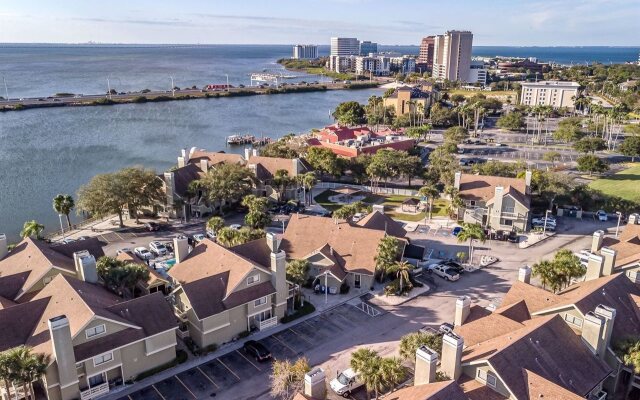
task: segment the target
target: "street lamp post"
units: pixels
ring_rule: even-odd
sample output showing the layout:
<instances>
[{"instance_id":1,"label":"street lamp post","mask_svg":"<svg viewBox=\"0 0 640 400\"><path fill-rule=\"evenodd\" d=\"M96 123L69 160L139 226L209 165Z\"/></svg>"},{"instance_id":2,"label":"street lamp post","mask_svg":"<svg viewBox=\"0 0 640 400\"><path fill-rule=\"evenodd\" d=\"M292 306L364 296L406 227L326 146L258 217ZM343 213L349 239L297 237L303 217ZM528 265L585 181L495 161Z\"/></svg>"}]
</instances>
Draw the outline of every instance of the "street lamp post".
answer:
<instances>
[{"instance_id":1,"label":"street lamp post","mask_svg":"<svg viewBox=\"0 0 640 400\"><path fill-rule=\"evenodd\" d=\"M62 237L63 241L65 238L64 229L62 219L62 214L59 214L60 227L61 227Z\"/></svg>"},{"instance_id":2,"label":"street lamp post","mask_svg":"<svg viewBox=\"0 0 640 400\"><path fill-rule=\"evenodd\" d=\"M616 211L616 215L618 216L617 226L616 229L615 238L618 238L619 233L619 229L622 215L622 213L618 211Z\"/></svg>"},{"instance_id":3,"label":"street lamp post","mask_svg":"<svg viewBox=\"0 0 640 400\"><path fill-rule=\"evenodd\" d=\"M552 212L551 210L546 210L545 214L545 218L543 228L543 238L546 234L546 228L547 224L548 214Z\"/></svg>"},{"instance_id":4,"label":"street lamp post","mask_svg":"<svg viewBox=\"0 0 640 400\"><path fill-rule=\"evenodd\" d=\"M108 75L106 79L107 79L108 90L107 94L109 99L111 100L111 93L110 80Z\"/></svg>"},{"instance_id":5,"label":"street lamp post","mask_svg":"<svg viewBox=\"0 0 640 400\"><path fill-rule=\"evenodd\" d=\"M226 75L226 91L229 92L229 78L228 74L224 74Z\"/></svg>"}]
</instances>

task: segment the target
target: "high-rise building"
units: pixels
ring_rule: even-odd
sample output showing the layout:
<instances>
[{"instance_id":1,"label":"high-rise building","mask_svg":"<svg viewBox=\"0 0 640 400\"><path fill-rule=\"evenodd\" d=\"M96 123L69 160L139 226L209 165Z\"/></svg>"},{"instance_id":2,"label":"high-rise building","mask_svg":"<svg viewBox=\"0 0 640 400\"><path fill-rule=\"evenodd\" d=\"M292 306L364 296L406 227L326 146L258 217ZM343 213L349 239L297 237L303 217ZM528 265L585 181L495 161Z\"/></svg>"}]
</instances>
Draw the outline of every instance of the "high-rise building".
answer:
<instances>
[{"instance_id":1,"label":"high-rise building","mask_svg":"<svg viewBox=\"0 0 640 400\"><path fill-rule=\"evenodd\" d=\"M445 79L451 81L467 81L470 73L473 34L469 31L448 31L443 35L439 35L434 38L434 52L432 76L437 79Z\"/></svg>"},{"instance_id":2,"label":"high-rise building","mask_svg":"<svg viewBox=\"0 0 640 400\"><path fill-rule=\"evenodd\" d=\"M368 41L361 41L359 44L360 48L359 49L359 54L363 56L367 56L371 54L372 53L377 53L378 51L378 44L374 42Z\"/></svg>"},{"instance_id":3,"label":"high-rise building","mask_svg":"<svg viewBox=\"0 0 640 400\"><path fill-rule=\"evenodd\" d=\"M531 106L541 105L546 106L551 106L555 108L564 107L569 109L573 109L575 105L574 101L578 94L579 84L575 82L567 81L540 81L536 82L523 82L521 85L521 96L520 103L524 105Z\"/></svg>"},{"instance_id":4,"label":"high-rise building","mask_svg":"<svg viewBox=\"0 0 640 400\"><path fill-rule=\"evenodd\" d=\"M433 68L434 48L435 36L429 36L423 38L420 45L419 57L418 58L418 63L422 65L424 68L431 69Z\"/></svg>"},{"instance_id":5,"label":"high-rise building","mask_svg":"<svg viewBox=\"0 0 640 400\"><path fill-rule=\"evenodd\" d=\"M316 45L293 45L293 59L313 59L318 58L318 51Z\"/></svg>"},{"instance_id":6,"label":"high-rise building","mask_svg":"<svg viewBox=\"0 0 640 400\"><path fill-rule=\"evenodd\" d=\"M330 56L340 56L359 55L360 51L360 44L357 38L349 38L331 37L331 47Z\"/></svg>"}]
</instances>

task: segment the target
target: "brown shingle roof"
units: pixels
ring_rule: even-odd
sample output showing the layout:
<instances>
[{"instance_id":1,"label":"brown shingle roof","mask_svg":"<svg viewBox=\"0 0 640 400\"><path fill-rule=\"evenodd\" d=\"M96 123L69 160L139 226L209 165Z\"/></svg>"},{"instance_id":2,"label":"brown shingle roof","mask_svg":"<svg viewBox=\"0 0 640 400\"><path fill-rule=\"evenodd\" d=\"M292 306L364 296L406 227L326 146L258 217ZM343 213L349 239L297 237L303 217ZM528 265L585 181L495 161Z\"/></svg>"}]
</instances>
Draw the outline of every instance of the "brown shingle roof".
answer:
<instances>
[{"instance_id":1,"label":"brown shingle roof","mask_svg":"<svg viewBox=\"0 0 640 400\"><path fill-rule=\"evenodd\" d=\"M454 328L454 333L464 338L465 346L472 346L520 329L524 327L523 324L496 313L494 313L487 316Z\"/></svg>"},{"instance_id":2,"label":"brown shingle roof","mask_svg":"<svg viewBox=\"0 0 640 400\"><path fill-rule=\"evenodd\" d=\"M528 381L521 371L524 368L553 383L580 395L584 396L611 373L611 368L603 361L595 357L582 342L581 338L575 334L559 315L536 318L530 321L526 321L523 328L466 348L463 352L462 360L463 364L475 361L487 361L517 399L528 399Z\"/></svg>"},{"instance_id":3,"label":"brown shingle roof","mask_svg":"<svg viewBox=\"0 0 640 400\"><path fill-rule=\"evenodd\" d=\"M256 177L261 180L272 179L278 170L286 170L289 176L293 177L298 174L296 168L294 168L294 159L290 159L273 157L251 156L246 164L249 166L256 165Z\"/></svg>"},{"instance_id":4,"label":"brown shingle roof","mask_svg":"<svg viewBox=\"0 0 640 400\"><path fill-rule=\"evenodd\" d=\"M361 227L383 231L392 236L400 238L404 238L406 236L406 232L400 223L383 213L377 211L373 211L356 223Z\"/></svg>"},{"instance_id":5,"label":"brown shingle roof","mask_svg":"<svg viewBox=\"0 0 640 400\"><path fill-rule=\"evenodd\" d=\"M546 379L541 376L526 369L522 369L522 372L527 383L528 399L562 400L583 400L584 398Z\"/></svg>"},{"instance_id":6,"label":"brown shingle roof","mask_svg":"<svg viewBox=\"0 0 640 400\"><path fill-rule=\"evenodd\" d=\"M474 200L487 202L493 198L495 194L495 187L501 186L505 189L505 193L515 191L519 192L520 198L515 198L521 202L528 197L524 195L526 192L526 184L524 179L513 178L493 176L485 176L469 174L461 174L459 192L460 197L466 200ZM528 206L529 202L527 200L524 204Z\"/></svg>"},{"instance_id":7,"label":"brown shingle roof","mask_svg":"<svg viewBox=\"0 0 640 400\"><path fill-rule=\"evenodd\" d=\"M0 260L0 295L9 299L15 300L26 292L48 272L54 266L70 272L75 273L75 267L72 259L58 252L53 250L45 243L41 241L25 237L4 259Z\"/></svg>"},{"instance_id":8,"label":"brown shingle roof","mask_svg":"<svg viewBox=\"0 0 640 400\"><path fill-rule=\"evenodd\" d=\"M634 224L627 224L623 229L619 239L606 238L604 245L617 251L615 266L618 267L625 266L640 261L640 225Z\"/></svg>"},{"instance_id":9,"label":"brown shingle roof","mask_svg":"<svg viewBox=\"0 0 640 400\"><path fill-rule=\"evenodd\" d=\"M508 397L503 396L489 387L474 379L463 374L458 381L463 392L469 400L506 400Z\"/></svg>"},{"instance_id":10,"label":"brown shingle roof","mask_svg":"<svg viewBox=\"0 0 640 400\"><path fill-rule=\"evenodd\" d=\"M199 163L203 159L207 159L209 162L209 166L213 166L220 163L237 163L241 164L245 161L242 156L238 154L234 154L221 152L210 152L203 150L195 150L190 156L189 163Z\"/></svg>"},{"instance_id":11,"label":"brown shingle roof","mask_svg":"<svg viewBox=\"0 0 640 400\"><path fill-rule=\"evenodd\" d=\"M452 380L437 382L433 383L406 387L398 390L385 396L385 399L390 400L467 400L468 398L456 382Z\"/></svg>"},{"instance_id":12,"label":"brown shingle roof","mask_svg":"<svg viewBox=\"0 0 640 400\"><path fill-rule=\"evenodd\" d=\"M239 245L230 248L230 250L262 266L267 269L270 269L271 260L270 257L271 252L265 239L261 238Z\"/></svg>"},{"instance_id":13,"label":"brown shingle roof","mask_svg":"<svg viewBox=\"0 0 640 400\"><path fill-rule=\"evenodd\" d=\"M355 226L345 222L338 222L331 218L302 215L296 215L291 218L284 234L280 248L285 251L289 259L302 259L328 245L332 248L335 254L343 260L343 267L348 271L373 275L375 268L375 258L379 242L386 235L382 231Z\"/></svg>"},{"instance_id":14,"label":"brown shingle roof","mask_svg":"<svg viewBox=\"0 0 640 400\"><path fill-rule=\"evenodd\" d=\"M524 301L530 314L534 313L552 306L560 300L557 295L532 285L517 281L515 281L503 299L501 305L503 307Z\"/></svg>"},{"instance_id":15,"label":"brown shingle roof","mask_svg":"<svg viewBox=\"0 0 640 400\"><path fill-rule=\"evenodd\" d=\"M200 179L204 176L204 172L200 168L198 164L188 164L184 167L178 168L172 171L174 176L175 192L178 196L182 197L186 197L188 190L189 184L194 181Z\"/></svg>"},{"instance_id":16,"label":"brown shingle roof","mask_svg":"<svg viewBox=\"0 0 640 400\"><path fill-rule=\"evenodd\" d=\"M97 259L96 260L105 255L104 248L108 243L100 240L96 237L92 237L85 239L76 241L71 243L53 246L51 249L73 260L73 253L86 250Z\"/></svg>"}]
</instances>

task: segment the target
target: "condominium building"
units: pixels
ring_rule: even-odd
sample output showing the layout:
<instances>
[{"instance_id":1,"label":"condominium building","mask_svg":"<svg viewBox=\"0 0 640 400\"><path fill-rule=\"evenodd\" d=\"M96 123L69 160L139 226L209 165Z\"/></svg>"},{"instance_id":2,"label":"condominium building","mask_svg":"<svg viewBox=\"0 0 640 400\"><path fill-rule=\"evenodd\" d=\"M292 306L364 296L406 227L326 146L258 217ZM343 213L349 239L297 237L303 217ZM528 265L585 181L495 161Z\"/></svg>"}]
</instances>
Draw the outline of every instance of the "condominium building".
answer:
<instances>
[{"instance_id":1,"label":"condominium building","mask_svg":"<svg viewBox=\"0 0 640 400\"><path fill-rule=\"evenodd\" d=\"M339 56L360 55L360 43L357 38L351 38L331 37L331 45L330 56Z\"/></svg>"},{"instance_id":2,"label":"condominium building","mask_svg":"<svg viewBox=\"0 0 640 400\"><path fill-rule=\"evenodd\" d=\"M541 105L555 107L553 108L565 107L569 109L573 109L575 100L578 94L579 84L575 82L563 81L542 81L538 82L526 82L521 84L521 96L520 103L524 105L531 106Z\"/></svg>"},{"instance_id":3,"label":"condominium building","mask_svg":"<svg viewBox=\"0 0 640 400\"><path fill-rule=\"evenodd\" d=\"M434 36L434 52L432 77L438 79L453 81L467 81L470 73L473 34L469 31L448 31L443 35Z\"/></svg>"},{"instance_id":4,"label":"condominium building","mask_svg":"<svg viewBox=\"0 0 640 400\"><path fill-rule=\"evenodd\" d=\"M427 36L422 39L419 52L418 63L428 69L433 69L434 51L435 36Z\"/></svg>"},{"instance_id":5,"label":"condominium building","mask_svg":"<svg viewBox=\"0 0 640 400\"><path fill-rule=\"evenodd\" d=\"M361 41L360 43L359 54L363 56L367 56L373 53L377 53L378 51L378 44L374 42L368 41Z\"/></svg>"},{"instance_id":6,"label":"condominium building","mask_svg":"<svg viewBox=\"0 0 640 400\"><path fill-rule=\"evenodd\" d=\"M469 73L467 80L468 83L475 83L485 85L487 81L487 70L484 64L484 62L480 61L471 61Z\"/></svg>"},{"instance_id":7,"label":"condominium building","mask_svg":"<svg viewBox=\"0 0 640 400\"><path fill-rule=\"evenodd\" d=\"M298 44L293 46L293 59L314 59L318 58L318 51L316 45L302 45Z\"/></svg>"},{"instance_id":8,"label":"condominium building","mask_svg":"<svg viewBox=\"0 0 640 400\"><path fill-rule=\"evenodd\" d=\"M380 76L389 75L391 67L390 61L390 57L378 56L373 55L371 56L359 56L355 57L355 72L358 74L363 74L367 75L371 72L373 75Z\"/></svg>"},{"instance_id":9,"label":"condominium building","mask_svg":"<svg viewBox=\"0 0 640 400\"><path fill-rule=\"evenodd\" d=\"M391 71L395 72L399 72L405 74L412 73L416 71L416 59L411 56L403 56L399 57L390 57L390 67Z\"/></svg>"}]
</instances>

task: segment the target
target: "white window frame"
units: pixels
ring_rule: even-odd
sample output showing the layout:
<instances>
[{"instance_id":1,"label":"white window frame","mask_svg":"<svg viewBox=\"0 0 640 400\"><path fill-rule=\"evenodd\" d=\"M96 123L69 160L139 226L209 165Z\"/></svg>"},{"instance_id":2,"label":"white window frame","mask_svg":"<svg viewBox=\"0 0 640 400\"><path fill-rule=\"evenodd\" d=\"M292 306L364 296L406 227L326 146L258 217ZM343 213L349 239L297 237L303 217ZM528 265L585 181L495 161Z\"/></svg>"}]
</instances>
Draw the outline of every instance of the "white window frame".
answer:
<instances>
[{"instance_id":1,"label":"white window frame","mask_svg":"<svg viewBox=\"0 0 640 400\"><path fill-rule=\"evenodd\" d=\"M266 295L265 297L260 298L255 300L254 303L254 307L258 307L262 305L266 304L268 299Z\"/></svg>"},{"instance_id":2,"label":"white window frame","mask_svg":"<svg viewBox=\"0 0 640 400\"><path fill-rule=\"evenodd\" d=\"M582 328L583 324L583 319L577 316L569 314L570 313L565 313L564 318L565 321L569 324L577 327Z\"/></svg>"},{"instance_id":3,"label":"white window frame","mask_svg":"<svg viewBox=\"0 0 640 400\"><path fill-rule=\"evenodd\" d=\"M484 383L488 386L495 388L496 388L497 382L497 377L494 375L489 371L478 368L476 376L478 380Z\"/></svg>"},{"instance_id":4,"label":"white window frame","mask_svg":"<svg viewBox=\"0 0 640 400\"><path fill-rule=\"evenodd\" d=\"M105 324L101 324L85 330L85 334L87 339L94 337L99 336L105 333L106 333L106 326ZM98 327L102 327L102 331L101 332L97 332L97 328L100 328ZM91 333L89 332L93 330L96 333L90 334Z\"/></svg>"},{"instance_id":5,"label":"white window frame","mask_svg":"<svg viewBox=\"0 0 640 400\"><path fill-rule=\"evenodd\" d=\"M260 274L253 274L255 275L248 276L246 280L246 284L248 285L252 285L257 283L260 282Z\"/></svg>"},{"instance_id":6,"label":"white window frame","mask_svg":"<svg viewBox=\"0 0 640 400\"><path fill-rule=\"evenodd\" d=\"M94 367L113 361L113 352L108 352L94 357L93 360ZM98 359L101 359L101 361L97 362ZM105 357L109 357L108 359Z\"/></svg>"}]
</instances>

